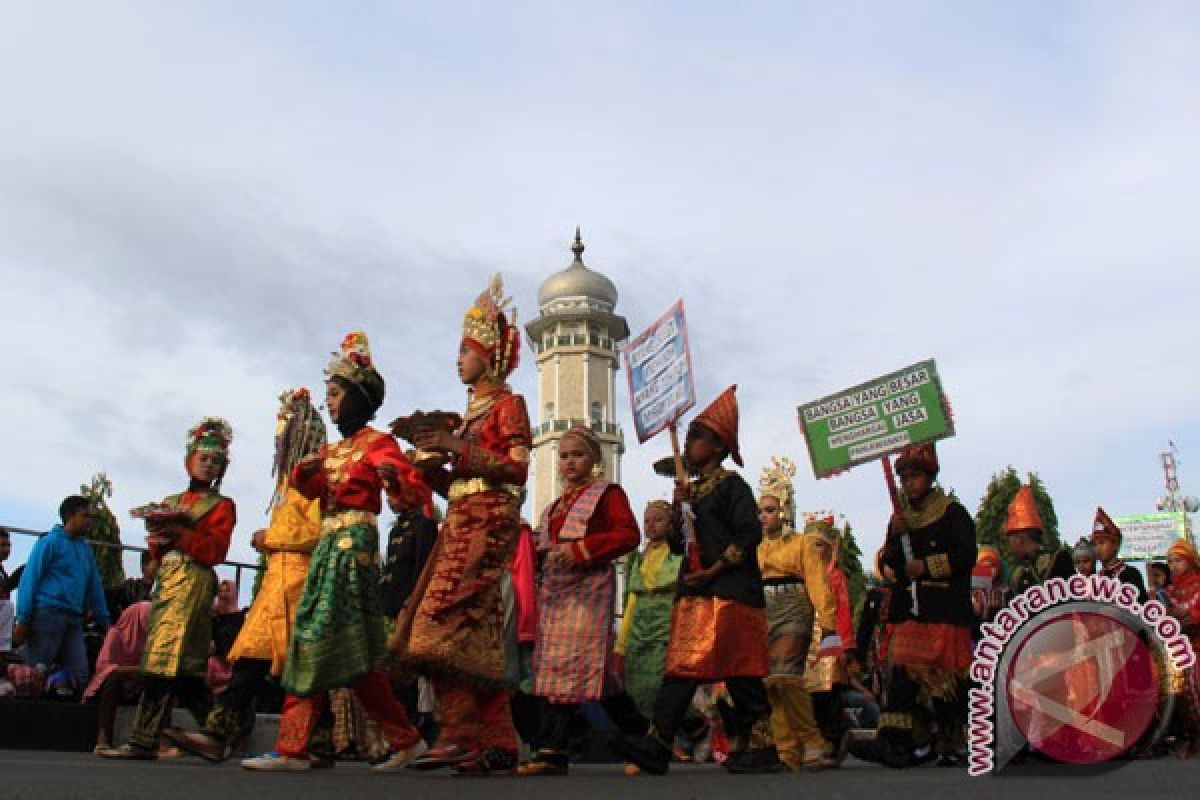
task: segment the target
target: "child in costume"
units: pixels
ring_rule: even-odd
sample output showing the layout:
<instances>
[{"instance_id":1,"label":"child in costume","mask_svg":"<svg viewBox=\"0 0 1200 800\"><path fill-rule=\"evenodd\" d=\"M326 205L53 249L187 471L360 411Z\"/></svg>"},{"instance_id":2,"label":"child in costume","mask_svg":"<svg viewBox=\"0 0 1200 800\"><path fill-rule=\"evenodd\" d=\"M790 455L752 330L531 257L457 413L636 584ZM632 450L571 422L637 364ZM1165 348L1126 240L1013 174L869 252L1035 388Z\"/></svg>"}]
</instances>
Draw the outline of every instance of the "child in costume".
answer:
<instances>
[{"instance_id":1,"label":"child in costume","mask_svg":"<svg viewBox=\"0 0 1200 800\"><path fill-rule=\"evenodd\" d=\"M428 563L397 625L391 645L403 664L430 677L437 699L440 734L432 749L412 764L414 769L435 769L450 766L472 773L511 772L517 767L518 742L512 719L506 675L502 583L519 536L521 507L532 439L524 398L512 392L505 380L517 366L521 338L498 274L464 317L458 360L459 377L469 388L468 408L457 431L420 431L413 442L422 451L444 454L451 463L423 470L427 481L449 501L446 516Z\"/></svg>"},{"instance_id":2,"label":"child in costume","mask_svg":"<svg viewBox=\"0 0 1200 800\"><path fill-rule=\"evenodd\" d=\"M654 701L662 681L670 629L670 619L683 555L672 552L667 542L673 519L671 503L658 499L648 504L644 512L645 547L631 556L626 566L624 611L615 650L622 660L626 691L633 699L642 715L648 718L652 715Z\"/></svg>"},{"instance_id":3,"label":"child in costume","mask_svg":"<svg viewBox=\"0 0 1200 800\"><path fill-rule=\"evenodd\" d=\"M933 444L920 444L905 449L894 464L908 505L891 518L883 561L897 577L897 585L891 596L889 615L893 627L888 652L893 668L877 739L880 758L886 765L899 768L914 765L929 744L944 766L960 765L966 712L966 672L971 662L971 636L975 618L971 597L971 575L977 559L974 521L962 505L933 485L940 468ZM935 710L932 720L924 711L928 704Z\"/></svg>"},{"instance_id":4,"label":"child in costume","mask_svg":"<svg viewBox=\"0 0 1200 800\"><path fill-rule=\"evenodd\" d=\"M391 751L374 769L385 772L400 769L424 750L424 743L394 695L382 665L387 657L387 627L380 596L380 555L377 516L381 509L381 493L386 493L391 508L431 510L430 492L392 437L367 425L384 401L385 382L373 364L366 335L359 330L347 335L327 367L326 408L344 438L299 461L292 471L290 484L304 497L319 500L322 509L321 538L313 550L286 657L282 680L287 696L281 717L276 752L241 762L244 767L259 770L301 770L309 768L308 743L318 720L328 709L331 689L352 688L369 716L378 723Z\"/></svg>"},{"instance_id":5,"label":"child in costume","mask_svg":"<svg viewBox=\"0 0 1200 800\"><path fill-rule=\"evenodd\" d=\"M815 717L812 696L802 683L816 622L821 631L833 631L835 624L835 603L821 551L825 540L807 533L797 533L793 528L796 514L792 481L796 467L790 460L775 458L771 467L764 469L759 483L759 517L763 526L763 539L758 548L758 558L763 577L769 634L770 672L766 684L772 710L771 725L780 759L791 769L819 769L827 766L822 757L824 742Z\"/></svg>"},{"instance_id":6,"label":"child in costume","mask_svg":"<svg viewBox=\"0 0 1200 800\"><path fill-rule=\"evenodd\" d=\"M579 703L600 701L621 730L640 736L647 726L629 695L616 690L614 683L613 641L616 582L614 560L635 548L640 538L637 523L622 487L597 478L593 472L602 461L602 446L590 428L575 426L561 438L558 449L559 471L566 488L556 501L544 510L537 534L537 548L540 554L537 636L533 656L533 694L542 700L541 723L535 743L538 748L530 762L519 769L520 775L563 775L568 769L572 722L579 713Z\"/></svg>"},{"instance_id":7,"label":"child in costume","mask_svg":"<svg viewBox=\"0 0 1200 800\"><path fill-rule=\"evenodd\" d=\"M268 527L255 533L251 544L266 557L265 571L244 624L226 659L233 664L229 685L218 698L200 733L169 730L166 736L180 748L215 763L225 760L240 732L242 721L270 677L278 679L283 672L294 620L308 573L310 556L321 536L321 499L306 497L290 485L291 472L298 461L318 451L326 442L325 427L305 388L282 394L277 419L273 473L278 481L271 502L271 517Z\"/></svg>"},{"instance_id":8,"label":"child in costume","mask_svg":"<svg viewBox=\"0 0 1200 800\"><path fill-rule=\"evenodd\" d=\"M228 464L232 430L226 421L208 416L188 432L186 466L190 480L187 491L164 499L163 505L184 512L168 521L147 520L148 542L152 555L160 564L142 665L143 685L128 744L99 752L102 757L150 760L157 758L158 743L177 700L187 706L198 721L205 719L212 700L204 681L212 638L210 613L218 584L213 567L225 559L236 520L235 503L218 492Z\"/></svg>"},{"instance_id":9,"label":"child in costume","mask_svg":"<svg viewBox=\"0 0 1200 800\"><path fill-rule=\"evenodd\" d=\"M768 630L762 579L756 551L763 535L752 491L740 476L721 467L726 455L742 466L738 443L738 412L734 386L729 388L693 420L686 437L685 458L696 479L676 486L676 531L683 531L682 503L689 502L694 510L695 543L681 574L673 615L664 680L656 698L651 729L643 737L615 736L612 746L646 773L666 774L672 753L671 744L700 683L723 681L733 701L735 729L728 732L735 743L724 768L734 773L775 772L786 768L779 760L770 728L771 710L763 680L768 675ZM672 550L683 553L688 545L677 535L671 537Z\"/></svg>"}]
</instances>

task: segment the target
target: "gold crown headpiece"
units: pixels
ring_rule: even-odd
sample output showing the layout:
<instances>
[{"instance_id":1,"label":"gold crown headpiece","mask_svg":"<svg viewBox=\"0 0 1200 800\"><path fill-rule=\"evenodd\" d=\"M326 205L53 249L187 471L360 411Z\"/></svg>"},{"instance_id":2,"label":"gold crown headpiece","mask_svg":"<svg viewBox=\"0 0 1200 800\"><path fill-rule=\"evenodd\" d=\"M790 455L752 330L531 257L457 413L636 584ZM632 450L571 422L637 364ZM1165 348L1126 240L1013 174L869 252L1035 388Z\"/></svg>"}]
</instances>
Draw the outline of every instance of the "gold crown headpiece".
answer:
<instances>
[{"instance_id":1,"label":"gold crown headpiece","mask_svg":"<svg viewBox=\"0 0 1200 800\"><path fill-rule=\"evenodd\" d=\"M760 496L770 496L778 500L786 523L794 525L796 521L795 497L793 479L796 473L796 464L786 457L772 457L770 466L764 468L760 476L759 487Z\"/></svg>"},{"instance_id":2,"label":"gold crown headpiece","mask_svg":"<svg viewBox=\"0 0 1200 800\"><path fill-rule=\"evenodd\" d=\"M510 297L505 296L502 275L496 272L492 277L486 290L478 296L472 307L464 315L462 330L462 339L475 345L488 359L493 376L500 380L506 378L517 366L519 358L520 334L517 325L517 312Z\"/></svg>"}]
</instances>

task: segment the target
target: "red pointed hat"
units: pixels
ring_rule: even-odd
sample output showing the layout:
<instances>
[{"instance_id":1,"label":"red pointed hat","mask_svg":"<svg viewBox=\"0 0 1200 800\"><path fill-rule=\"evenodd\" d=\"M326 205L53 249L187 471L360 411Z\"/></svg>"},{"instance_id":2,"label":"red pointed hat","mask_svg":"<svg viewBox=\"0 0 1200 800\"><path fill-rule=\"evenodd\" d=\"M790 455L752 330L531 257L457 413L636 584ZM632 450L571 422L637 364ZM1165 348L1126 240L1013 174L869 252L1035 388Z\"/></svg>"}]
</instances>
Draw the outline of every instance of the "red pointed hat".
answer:
<instances>
[{"instance_id":1,"label":"red pointed hat","mask_svg":"<svg viewBox=\"0 0 1200 800\"><path fill-rule=\"evenodd\" d=\"M934 443L930 442L910 446L903 449L896 460L894 470L898 473L906 469L914 469L923 471L932 476L936 476L940 468Z\"/></svg>"},{"instance_id":2,"label":"red pointed hat","mask_svg":"<svg viewBox=\"0 0 1200 800\"><path fill-rule=\"evenodd\" d=\"M739 467L743 466L738 440L738 432L739 412L735 393L737 384L729 387L720 395L703 411L694 420L713 431L729 451L734 461Z\"/></svg>"},{"instance_id":3,"label":"red pointed hat","mask_svg":"<svg viewBox=\"0 0 1200 800\"><path fill-rule=\"evenodd\" d=\"M1102 507L1098 507L1096 514L1091 537L1093 542L1101 538L1113 538L1119 541L1122 539L1122 534L1119 528L1112 520Z\"/></svg>"},{"instance_id":4,"label":"red pointed hat","mask_svg":"<svg viewBox=\"0 0 1200 800\"><path fill-rule=\"evenodd\" d=\"M1036 506L1035 500L1030 485L1022 485L1007 510L1007 517L1004 529L1005 534L1009 535L1020 532L1031 532L1036 531L1039 538L1044 531L1044 527Z\"/></svg>"}]
</instances>

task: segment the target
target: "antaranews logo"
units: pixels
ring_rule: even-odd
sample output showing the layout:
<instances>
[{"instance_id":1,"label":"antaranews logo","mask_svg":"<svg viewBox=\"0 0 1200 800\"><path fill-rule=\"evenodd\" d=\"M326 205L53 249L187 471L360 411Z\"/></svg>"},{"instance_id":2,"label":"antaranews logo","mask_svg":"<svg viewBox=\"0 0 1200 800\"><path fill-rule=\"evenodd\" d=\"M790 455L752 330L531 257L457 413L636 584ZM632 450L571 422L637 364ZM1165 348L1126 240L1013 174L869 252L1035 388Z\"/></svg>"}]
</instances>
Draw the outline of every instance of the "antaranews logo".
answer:
<instances>
[{"instance_id":1,"label":"antaranews logo","mask_svg":"<svg viewBox=\"0 0 1200 800\"><path fill-rule=\"evenodd\" d=\"M1164 683L1163 669L1185 670L1195 663L1194 651L1180 624L1159 601L1139 604L1136 588L1109 577L1075 575L1068 579L1055 578L1012 599L991 623L984 624L969 675L976 684L969 691L969 775L977 776L1000 771L1026 744L1057 761L1078 765L1103 763L1120 756L1144 738L1157 718L1160 733L1169 718L1171 695L1160 690Z\"/></svg>"}]
</instances>

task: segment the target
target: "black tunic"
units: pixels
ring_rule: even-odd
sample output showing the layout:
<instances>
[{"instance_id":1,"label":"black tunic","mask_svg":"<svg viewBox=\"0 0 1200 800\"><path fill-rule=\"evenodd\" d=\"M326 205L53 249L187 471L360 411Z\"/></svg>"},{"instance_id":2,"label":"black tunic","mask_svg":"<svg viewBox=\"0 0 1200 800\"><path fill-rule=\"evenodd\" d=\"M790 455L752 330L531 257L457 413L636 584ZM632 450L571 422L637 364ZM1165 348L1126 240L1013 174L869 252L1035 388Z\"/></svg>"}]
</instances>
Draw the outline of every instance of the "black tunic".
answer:
<instances>
[{"instance_id":1,"label":"black tunic","mask_svg":"<svg viewBox=\"0 0 1200 800\"><path fill-rule=\"evenodd\" d=\"M1044 550L1038 551L1030 558L1017 566L1010 579L1010 586L1013 596L1019 594L1036 585L1040 585L1055 577L1067 579L1076 573L1071 552L1064 548L1052 552Z\"/></svg>"},{"instance_id":2,"label":"black tunic","mask_svg":"<svg viewBox=\"0 0 1200 800\"><path fill-rule=\"evenodd\" d=\"M1111 568L1106 566L1102 568L1102 575L1117 579L1121 582L1134 586L1137 590L1138 596L1138 603L1145 604L1148 597L1143 577L1137 568L1127 565L1122 561L1118 561Z\"/></svg>"},{"instance_id":3,"label":"black tunic","mask_svg":"<svg viewBox=\"0 0 1200 800\"><path fill-rule=\"evenodd\" d=\"M729 472L725 478L706 495L694 501L695 530L702 567L708 568L724 557L729 566L715 579L698 588L687 587L682 580L689 570L686 558L680 568L677 598L693 596L723 598L754 607L765 608L762 578L757 558L757 547L763 537L757 505L750 487L737 473ZM684 553L682 534L677 532L667 538L673 553ZM680 531L682 526L676 525L675 530Z\"/></svg>"},{"instance_id":4,"label":"black tunic","mask_svg":"<svg viewBox=\"0 0 1200 800\"><path fill-rule=\"evenodd\" d=\"M893 590L889 612L890 621L897 623L912 620L928 623L946 623L970 627L975 622L971 599L971 574L977 555L974 522L962 504L951 502L942 517L926 527L910 530L913 558L926 561L926 572L917 582L918 616L912 612L911 580L906 574L906 560L899 537L890 537L886 543L883 561L895 571L897 583Z\"/></svg>"}]
</instances>

